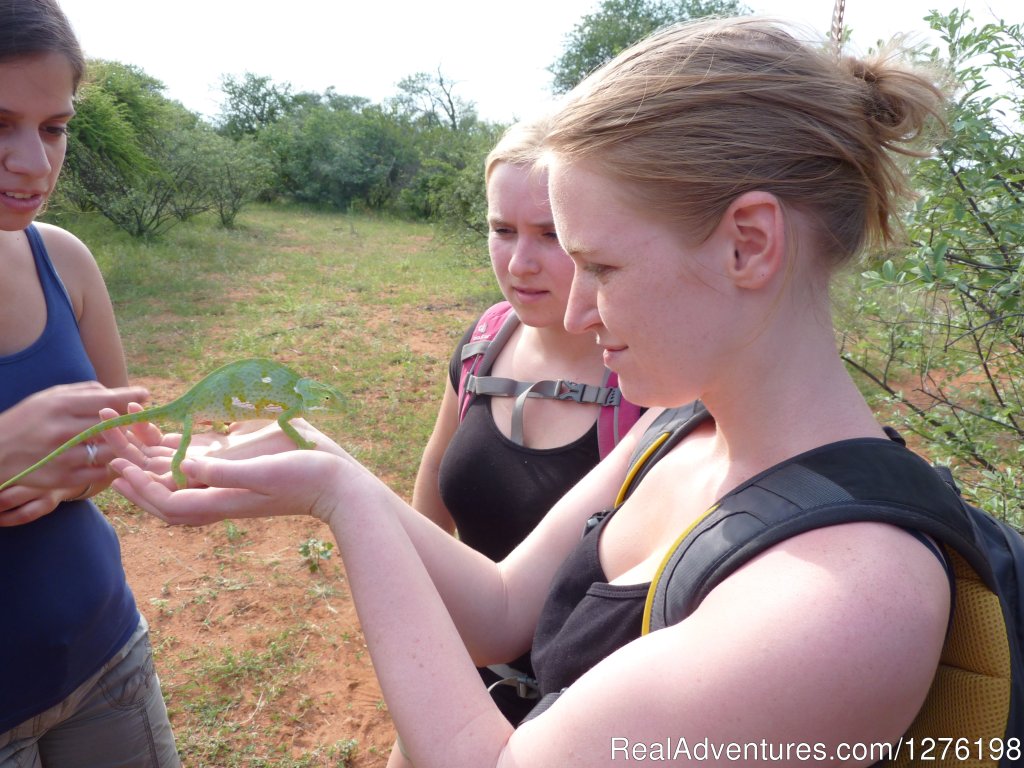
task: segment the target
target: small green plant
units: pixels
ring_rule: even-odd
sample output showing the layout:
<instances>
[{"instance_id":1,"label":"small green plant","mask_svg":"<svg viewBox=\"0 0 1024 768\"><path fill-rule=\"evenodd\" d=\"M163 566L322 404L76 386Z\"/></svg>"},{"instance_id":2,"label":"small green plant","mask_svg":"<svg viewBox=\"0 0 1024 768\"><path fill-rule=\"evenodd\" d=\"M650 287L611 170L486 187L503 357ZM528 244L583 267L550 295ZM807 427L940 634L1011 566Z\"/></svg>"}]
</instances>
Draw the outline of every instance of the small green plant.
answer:
<instances>
[{"instance_id":1,"label":"small green plant","mask_svg":"<svg viewBox=\"0 0 1024 768\"><path fill-rule=\"evenodd\" d=\"M225 520L224 525L225 533L227 538L230 543L237 543L246 535L246 531L242 529L232 520Z\"/></svg>"},{"instance_id":2,"label":"small green plant","mask_svg":"<svg viewBox=\"0 0 1024 768\"><path fill-rule=\"evenodd\" d=\"M350 764L350 760L355 757L358 750L358 741L350 738L338 741L328 749L327 757L338 760L336 764L338 768L347 768Z\"/></svg>"},{"instance_id":3,"label":"small green plant","mask_svg":"<svg viewBox=\"0 0 1024 768\"><path fill-rule=\"evenodd\" d=\"M334 547L333 543L323 541L315 537L311 537L299 545L299 552L311 572L318 572L321 566L321 561L329 558Z\"/></svg>"}]
</instances>

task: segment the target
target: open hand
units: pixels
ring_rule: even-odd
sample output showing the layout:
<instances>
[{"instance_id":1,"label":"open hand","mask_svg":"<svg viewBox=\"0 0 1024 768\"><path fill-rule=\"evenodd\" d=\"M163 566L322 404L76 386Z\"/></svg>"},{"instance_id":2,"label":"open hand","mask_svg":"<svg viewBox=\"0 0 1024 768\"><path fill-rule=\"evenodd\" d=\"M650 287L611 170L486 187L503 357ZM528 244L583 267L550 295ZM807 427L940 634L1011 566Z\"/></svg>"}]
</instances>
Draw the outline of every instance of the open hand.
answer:
<instances>
[{"instance_id":1,"label":"open hand","mask_svg":"<svg viewBox=\"0 0 1024 768\"><path fill-rule=\"evenodd\" d=\"M113 488L141 508L171 524L203 525L225 519L307 514L326 519L331 495L328 491L346 465L345 460L327 451L293 450L245 458L186 458L181 467L189 482L189 488L178 490L169 473L160 474L142 469L126 459L115 459L111 466L120 476L113 481Z\"/></svg>"}]
</instances>

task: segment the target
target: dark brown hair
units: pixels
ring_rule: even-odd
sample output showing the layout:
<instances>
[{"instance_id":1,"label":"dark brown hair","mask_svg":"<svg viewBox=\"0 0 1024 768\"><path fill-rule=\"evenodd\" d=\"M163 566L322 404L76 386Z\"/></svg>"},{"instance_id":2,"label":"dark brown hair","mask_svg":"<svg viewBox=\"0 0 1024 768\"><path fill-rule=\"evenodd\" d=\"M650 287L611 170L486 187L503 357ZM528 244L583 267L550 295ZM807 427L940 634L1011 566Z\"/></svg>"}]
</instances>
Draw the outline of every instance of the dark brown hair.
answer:
<instances>
[{"instance_id":1,"label":"dark brown hair","mask_svg":"<svg viewBox=\"0 0 1024 768\"><path fill-rule=\"evenodd\" d=\"M76 36L67 18L55 0L0 0L0 62L51 53L57 53L65 56L72 68L73 87L76 91L85 71L85 58Z\"/></svg>"}]
</instances>

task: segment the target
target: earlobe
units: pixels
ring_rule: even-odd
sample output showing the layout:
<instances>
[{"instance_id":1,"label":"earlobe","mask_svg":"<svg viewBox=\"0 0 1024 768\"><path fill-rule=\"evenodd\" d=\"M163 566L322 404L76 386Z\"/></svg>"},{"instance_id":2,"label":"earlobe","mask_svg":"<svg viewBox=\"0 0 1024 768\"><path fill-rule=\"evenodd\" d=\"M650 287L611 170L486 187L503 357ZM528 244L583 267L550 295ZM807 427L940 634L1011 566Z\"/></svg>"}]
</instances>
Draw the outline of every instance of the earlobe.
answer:
<instances>
[{"instance_id":1,"label":"earlobe","mask_svg":"<svg viewBox=\"0 0 1024 768\"><path fill-rule=\"evenodd\" d=\"M785 254L785 218L783 209L777 197L767 192L754 191L743 194L732 203L723 218L728 234L732 241L732 259L729 272L733 282L739 288L753 290L762 288L773 280L783 269Z\"/></svg>"}]
</instances>

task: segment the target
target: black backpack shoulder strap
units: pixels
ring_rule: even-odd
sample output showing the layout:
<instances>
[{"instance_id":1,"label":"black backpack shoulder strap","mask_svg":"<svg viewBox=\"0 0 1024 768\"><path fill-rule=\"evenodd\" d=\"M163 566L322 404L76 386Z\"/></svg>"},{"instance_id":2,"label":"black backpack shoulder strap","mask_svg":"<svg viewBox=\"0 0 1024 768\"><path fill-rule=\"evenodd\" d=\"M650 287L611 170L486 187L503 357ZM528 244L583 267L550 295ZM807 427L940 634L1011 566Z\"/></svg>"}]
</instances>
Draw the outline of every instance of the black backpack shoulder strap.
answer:
<instances>
[{"instance_id":1,"label":"black backpack shoulder strap","mask_svg":"<svg viewBox=\"0 0 1024 768\"><path fill-rule=\"evenodd\" d=\"M621 505L632 493L642 479L658 461L698 426L712 417L705 406L698 400L676 408L665 410L655 418L645 431L631 457L627 475L618 495L615 506Z\"/></svg>"},{"instance_id":2,"label":"black backpack shoulder strap","mask_svg":"<svg viewBox=\"0 0 1024 768\"><path fill-rule=\"evenodd\" d=\"M884 439L867 438L844 441L815 449L769 469L721 499L677 541L664 560L651 585L644 617L644 633L679 622L691 613L714 587L754 556L792 536L826 526L863 521L882 522L922 532L955 549L991 588L994 580L986 553L979 544L974 522L958 497L927 462L898 444Z\"/></svg>"}]
</instances>

